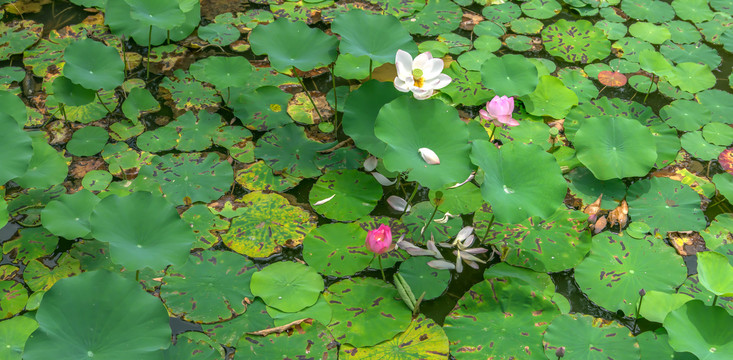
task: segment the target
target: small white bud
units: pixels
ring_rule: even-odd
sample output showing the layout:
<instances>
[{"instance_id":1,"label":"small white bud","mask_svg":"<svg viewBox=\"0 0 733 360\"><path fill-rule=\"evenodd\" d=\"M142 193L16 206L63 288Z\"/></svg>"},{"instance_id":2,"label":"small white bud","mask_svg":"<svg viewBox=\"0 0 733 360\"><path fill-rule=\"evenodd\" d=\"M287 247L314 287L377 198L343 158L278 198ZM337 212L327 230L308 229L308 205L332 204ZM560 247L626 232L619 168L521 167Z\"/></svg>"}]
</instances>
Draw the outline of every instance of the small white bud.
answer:
<instances>
[{"instance_id":1,"label":"small white bud","mask_svg":"<svg viewBox=\"0 0 733 360\"><path fill-rule=\"evenodd\" d=\"M430 165L435 165L440 164L440 162L439 158L435 152L428 148L419 148L418 151L425 162Z\"/></svg>"}]
</instances>

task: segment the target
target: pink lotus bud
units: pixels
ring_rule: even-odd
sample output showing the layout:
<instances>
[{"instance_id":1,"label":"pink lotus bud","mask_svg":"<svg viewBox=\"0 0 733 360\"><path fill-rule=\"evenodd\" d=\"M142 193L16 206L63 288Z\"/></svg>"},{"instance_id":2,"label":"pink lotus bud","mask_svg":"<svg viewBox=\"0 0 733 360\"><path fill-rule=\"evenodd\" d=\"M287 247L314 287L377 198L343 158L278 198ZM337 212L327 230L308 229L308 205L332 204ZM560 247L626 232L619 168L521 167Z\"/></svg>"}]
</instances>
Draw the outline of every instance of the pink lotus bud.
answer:
<instances>
[{"instance_id":1,"label":"pink lotus bud","mask_svg":"<svg viewBox=\"0 0 733 360\"><path fill-rule=\"evenodd\" d=\"M518 121L512 118L512 114L514 109L514 101L513 97L501 96L503 97L495 96L491 101L486 104L486 110L480 110L479 113L482 118L486 120L492 120L495 125L499 126L502 124L509 126L517 126L519 125Z\"/></svg>"},{"instance_id":2,"label":"pink lotus bud","mask_svg":"<svg viewBox=\"0 0 733 360\"><path fill-rule=\"evenodd\" d=\"M382 254L386 252L390 249L392 242L392 236L390 227L386 225L382 224L377 229L369 231L367 235L365 244L368 250L376 254Z\"/></svg>"},{"instance_id":3,"label":"pink lotus bud","mask_svg":"<svg viewBox=\"0 0 733 360\"><path fill-rule=\"evenodd\" d=\"M419 148L418 151L424 161L430 165L435 165L440 164L440 160L435 152L428 148Z\"/></svg>"}]
</instances>

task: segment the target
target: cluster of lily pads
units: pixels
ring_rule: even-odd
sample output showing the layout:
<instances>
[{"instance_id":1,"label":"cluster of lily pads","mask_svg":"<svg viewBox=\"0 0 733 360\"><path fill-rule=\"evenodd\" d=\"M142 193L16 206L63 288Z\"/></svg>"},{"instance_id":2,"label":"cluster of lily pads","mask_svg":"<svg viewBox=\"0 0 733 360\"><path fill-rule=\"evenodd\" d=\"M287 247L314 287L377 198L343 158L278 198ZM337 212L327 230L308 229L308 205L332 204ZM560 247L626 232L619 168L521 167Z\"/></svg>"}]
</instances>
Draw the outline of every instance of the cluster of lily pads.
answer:
<instances>
[{"instance_id":1,"label":"cluster of lily pads","mask_svg":"<svg viewBox=\"0 0 733 360\"><path fill-rule=\"evenodd\" d=\"M524 2L470 0L252 1L246 8L236 1L158 0L70 0L89 13L83 22L51 30L25 17L26 2L0 0L7 12L0 27L0 108L0 223L12 234L3 239L0 271L0 355L4 359L232 359L318 358L473 359L500 358L545 359L733 359L733 209L733 94L721 78L733 50L733 7L725 0L531 0ZM550 274L571 275L582 293L575 298L557 292ZM423 311L430 301L449 303L446 317ZM193 330L171 332L171 317ZM457 284L473 276L475 285L456 293ZM599 311L582 314L578 297ZM720 213L709 219L706 208Z\"/></svg>"}]
</instances>

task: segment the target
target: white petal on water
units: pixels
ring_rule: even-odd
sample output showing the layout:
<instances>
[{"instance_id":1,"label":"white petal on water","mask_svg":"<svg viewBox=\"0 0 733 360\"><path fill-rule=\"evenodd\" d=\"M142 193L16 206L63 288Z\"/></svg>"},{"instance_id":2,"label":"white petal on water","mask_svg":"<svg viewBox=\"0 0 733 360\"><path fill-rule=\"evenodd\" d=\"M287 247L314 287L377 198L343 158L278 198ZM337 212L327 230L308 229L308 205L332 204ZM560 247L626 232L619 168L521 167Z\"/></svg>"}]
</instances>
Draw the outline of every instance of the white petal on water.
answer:
<instances>
[{"instance_id":1,"label":"white petal on water","mask_svg":"<svg viewBox=\"0 0 733 360\"><path fill-rule=\"evenodd\" d=\"M324 204L328 202L334 198L336 194L333 195L325 199L318 201L313 204L313 206L316 206Z\"/></svg>"},{"instance_id":2,"label":"white petal on water","mask_svg":"<svg viewBox=\"0 0 733 360\"><path fill-rule=\"evenodd\" d=\"M407 203L407 201L397 196L393 195L389 197L388 196L387 202L390 206L391 207L397 211L405 211L406 207L407 211L408 213L411 209L411 208Z\"/></svg>"},{"instance_id":3,"label":"white petal on water","mask_svg":"<svg viewBox=\"0 0 733 360\"><path fill-rule=\"evenodd\" d=\"M378 159L374 156L369 156L364 162L364 167L367 172L369 172L373 171L376 167L378 163Z\"/></svg>"},{"instance_id":4,"label":"white petal on water","mask_svg":"<svg viewBox=\"0 0 733 360\"><path fill-rule=\"evenodd\" d=\"M377 180L377 182L383 186L389 186L395 184L397 180L390 180L380 173L376 172L372 172L373 177Z\"/></svg>"}]
</instances>

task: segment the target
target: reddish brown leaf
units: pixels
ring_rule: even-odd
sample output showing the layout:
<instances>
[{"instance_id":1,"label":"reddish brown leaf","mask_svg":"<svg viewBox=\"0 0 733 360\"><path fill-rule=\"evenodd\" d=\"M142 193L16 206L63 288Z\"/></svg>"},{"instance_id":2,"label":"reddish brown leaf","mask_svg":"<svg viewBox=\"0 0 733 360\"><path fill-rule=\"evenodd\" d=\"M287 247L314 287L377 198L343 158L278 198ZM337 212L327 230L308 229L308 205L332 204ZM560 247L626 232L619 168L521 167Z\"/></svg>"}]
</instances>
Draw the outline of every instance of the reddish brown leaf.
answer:
<instances>
[{"instance_id":1,"label":"reddish brown leaf","mask_svg":"<svg viewBox=\"0 0 733 360\"><path fill-rule=\"evenodd\" d=\"M615 71L601 71L598 75L598 79L603 85L613 87L622 87L627 83L627 79L625 75L619 72Z\"/></svg>"},{"instance_id":2,"label":"reddish brown leaf","mask_svg":"<svg viewBox=\"0 0 733 360\"><path fill-rule=\"evenodd\" d=\"M726 171L731 174L733 174L733 148L728 148L720 153L718 160L722 168Z\"/></svg>"}]
</instances>

